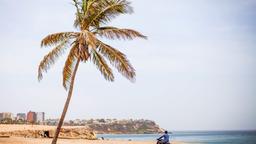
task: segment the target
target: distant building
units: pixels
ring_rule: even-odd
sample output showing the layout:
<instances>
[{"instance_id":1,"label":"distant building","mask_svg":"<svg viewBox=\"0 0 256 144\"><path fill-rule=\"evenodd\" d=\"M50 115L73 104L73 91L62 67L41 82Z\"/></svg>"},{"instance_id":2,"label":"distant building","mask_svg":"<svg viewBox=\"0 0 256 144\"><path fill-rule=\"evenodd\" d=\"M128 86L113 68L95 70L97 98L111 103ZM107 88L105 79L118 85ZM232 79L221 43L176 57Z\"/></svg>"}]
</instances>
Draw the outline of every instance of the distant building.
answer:
<instances>
[{"instance_id":1,"label":"distant building","mask_svg":"<svg viewBox=\"0 0 256 144\"><path fill-rule=\"evenodd\" d=\"M13 120L14 119L14 115L12 113L8 112L3 112L2 115L2 119L12 119Z\"/></svg>"},{"instance_id":2,"label":"distant building","mask_svg":"<svg viewBox=\"0 0 256 144\"><path fill-rule=\"evenodd\" d=\"M0 113L0 122L3 118L3 113Z\"/></svg>"},{"instance_id":3,"label":"distant building","mask_svg":"<svg viewBox=\"0 0 256 144\"><path fill-rule=\"evenodd\" d=\"M79 125L81 122L81 120L79 119L75 119L73 122L74 125Z\"/></svg>"},{"instance_id":4,"label":"distant building","mask_svg":"<svg viewBox=\"0 0 256 144\"><path fill-rule=\"evenodd\" d=\"M36 122L40 123L44 123L45 119L45 113L43 112L37 112L36 115Z\"/></svg>"},{"instance_id":5,"label":"distant building","mask_svg":"<svg viewBox=\"0 0 256 144\"><path fill-rule=\"evenodd\" d=\"M16 118L17 120L21 120L25 121L26 119L26 114L24 113L18 113Z\"/></svg>"},{"instance_id":6,"label":"distant building","mask_svg":"<svg viewBox=\"0 0 256 144\"><path fill-rule=\"evenodd\" d=\"M27 114L27 122L31 123L35 123L36 121L36 113L31 111L30 110Z\"/></svg>"},{"instance_id":7,"label":"distant building","mask_svg":"<svg viewBox=\"0 0 256 144\"><path fill-rule=\"evenodd\" d=\"M48 125L57 125L59 121L59 119L47 119L46 121L45 119L45 124ZM65 123L65 122L64 121L64 123Z\"/></svg>"}]
</instances>

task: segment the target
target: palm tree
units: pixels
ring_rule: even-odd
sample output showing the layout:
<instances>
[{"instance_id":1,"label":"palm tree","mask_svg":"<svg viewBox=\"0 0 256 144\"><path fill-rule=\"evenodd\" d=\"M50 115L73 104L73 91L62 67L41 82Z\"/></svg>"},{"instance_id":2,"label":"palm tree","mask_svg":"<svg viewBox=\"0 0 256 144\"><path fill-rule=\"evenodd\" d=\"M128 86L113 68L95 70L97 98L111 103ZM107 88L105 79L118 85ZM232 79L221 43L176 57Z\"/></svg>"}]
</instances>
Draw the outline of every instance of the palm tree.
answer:
<instances>
[{"instance_id":1,"label":"palm tree","mask_svg":"<svg viewBox=\"0 0 256 144\"><path fill-rule=\"evenodd\" d=\"M122 29L110 26L106 26L106 24L119 15L124 14L129 14L133 12L133 10L128 1L124 0L73 0L74 5L76 8L76 17L74 23L74 27L78 30L75 32L63 32L51 34L44 38L41 43L41 47L50 46L54 46L53 50L46 55L40 63L38 70L38 76L39 82L43 77L42 73L47 71L55 62L58 57L63 54L66 49L70 49L63 70L63 85L66 90L68 90L68 94L66 102L53 139L52 144L56 144L58 136L66 114L72 94L76 74L80 62L92 61L97 67L106 80L110 81L114 81L114 76L111 69L105 59L108 59L111 65L115 67L121 74L131 81L135 81L135 70L129 62L124 54L118 50L98 39L97 37L101 37L111 39L133 39L137 37L146 39L146 36L132 29Z\"/></svg>"}]
</instances>

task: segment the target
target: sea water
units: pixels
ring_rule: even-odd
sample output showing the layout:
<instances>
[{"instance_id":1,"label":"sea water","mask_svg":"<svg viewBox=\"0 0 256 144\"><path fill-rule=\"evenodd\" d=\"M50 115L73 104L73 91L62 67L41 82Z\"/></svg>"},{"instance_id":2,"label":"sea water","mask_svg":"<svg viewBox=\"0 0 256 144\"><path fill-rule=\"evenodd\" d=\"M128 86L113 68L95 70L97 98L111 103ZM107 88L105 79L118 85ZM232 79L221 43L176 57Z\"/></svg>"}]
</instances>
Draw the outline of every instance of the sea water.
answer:
<instances>
[{"instance_id":1,"label":"sea water","mask_svg":"<svg viewBox=\"0 0 256 144\"><path fill-rule=\"evenodd\" d=\"M198 144L256 144L256 131L186 131L176 131L171 133L170 136L170 141L178 141L187 143ZM113 140L121 140L140 141L156 141L156 139L161 135L159 134L98 134L97 137L100 138L108 139Z\"/></svg>"}]
</instances>

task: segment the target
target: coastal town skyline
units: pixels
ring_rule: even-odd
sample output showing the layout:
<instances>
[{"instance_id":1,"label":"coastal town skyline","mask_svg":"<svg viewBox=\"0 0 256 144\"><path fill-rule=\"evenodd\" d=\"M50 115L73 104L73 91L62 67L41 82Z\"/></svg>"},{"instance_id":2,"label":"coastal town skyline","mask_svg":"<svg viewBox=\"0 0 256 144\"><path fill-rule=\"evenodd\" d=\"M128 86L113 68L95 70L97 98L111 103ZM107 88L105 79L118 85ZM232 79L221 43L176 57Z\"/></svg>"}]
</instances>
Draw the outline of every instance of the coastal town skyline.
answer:
<instances>
[{"instance_id":1,"label":"coastal town skyline","mask_svg":"<svg viewBox=\"0 0 256 144\"><path fill-rule=\"evenodd\" d=\"M20 120L18 119L24 120L28 120L28 121L32 120L36 121L38 118L36 117L40 117L39 123L40 122L42 122L48 119L58 120L58 118L56 117L47 117L46 113L44 112L37 112L30 110L26 113L27 112L19 112L15 113L11 112L1 112L0 110L0 121L7 118L9 119L16 120ZM116 118L96 118L95 120L108 120L106 121L112 120L114 121L119 120ZM93 120L95 119L93 118L75 118L71 120ZM123 119L118 119L120 120L145 120L147 119L140 118L136 119L130 118L125 118ZM72 119L70 119L65 120L68 121ZM30 115L32 116L29 116Z\"/></svg>"},{"instance_id":2,"label":"coastal town skyline","mask_svg":"<svg viewBox=\"0 0 256 144\"><path fill-rule=\"evenodd\" d=\"M127 134L131 133L136 134L154 134L161 133L165 130L162 127L155 122L151 120L143 119L119 119L111 118L113 119L108 118L92 119L77 119L79 118L70 120L66 119L64 122L64 126L68 126L70 127L75 126L79 126L97 133L106 133L104 134L111 133L120 133ZM13 127L17 126L20 127L28 125L49 126L57 126L58 122L59 122L59 118L45 118L46 114L43 112L34 112L30 110L30 111L26 113L20 112L15 115L14 113L8 112L0 112L0 124L5 125L13 125Z\"/></svg>"},{"instance_id":3,"label":"coastal town skyline","mask_svg":"<svg viewBox=\"0 0 256 144\"><path fill-rule=\"evenodd\" d=\"M43 124L45 121L45 112L35 112L30 110L30 111L26 112L28 113L20 112L16 113L16 116L15 113L9 112L1 112L0 110L0 123L8 123L6 124L18 123L22 124L29 123L34 123Z\"/></svg>"}]
</instances>

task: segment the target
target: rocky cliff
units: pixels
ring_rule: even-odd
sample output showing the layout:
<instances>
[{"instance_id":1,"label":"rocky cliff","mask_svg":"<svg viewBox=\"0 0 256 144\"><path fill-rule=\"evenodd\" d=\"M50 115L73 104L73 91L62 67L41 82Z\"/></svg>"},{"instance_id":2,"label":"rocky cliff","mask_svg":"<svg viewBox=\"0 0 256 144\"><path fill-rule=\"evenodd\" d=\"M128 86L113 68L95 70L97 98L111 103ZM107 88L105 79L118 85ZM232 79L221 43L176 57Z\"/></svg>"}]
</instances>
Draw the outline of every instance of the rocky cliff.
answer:
<instances>
[{"instance_id":1,"label":"rocky cliff","mask_svg":"<svg viewBox=\"0 0 256 144\"><path fill-rule=\"evenodd\" d=\"M90 122L86 124L86 127L90 130L94 131L95 133L102 134L102 133L107 134L111 133L116 134L142 134L159 133L163 132L163 128L162 130L154 121L148 120L110 120L108 121L104 120L99 121L95 122L92 121L90 124Z\"/></svg>"}]
</instances>

